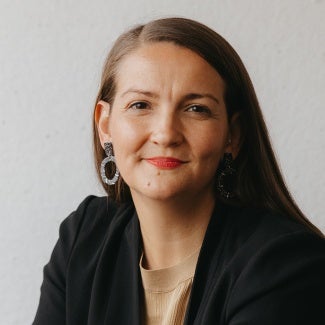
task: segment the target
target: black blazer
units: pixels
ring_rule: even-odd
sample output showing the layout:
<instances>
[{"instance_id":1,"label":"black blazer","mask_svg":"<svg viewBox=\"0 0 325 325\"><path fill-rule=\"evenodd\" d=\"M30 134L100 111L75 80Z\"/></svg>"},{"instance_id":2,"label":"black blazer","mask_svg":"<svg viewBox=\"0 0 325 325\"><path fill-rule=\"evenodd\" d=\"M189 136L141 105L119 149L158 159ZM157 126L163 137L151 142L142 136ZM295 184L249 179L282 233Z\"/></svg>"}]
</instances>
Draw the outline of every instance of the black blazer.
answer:
<instances>
[{"instance_id":1,"label":"black blazer","mask_svg":"<svg viewBox=\"0 0 325 325\"><path fill-rule=\"evenodd\" d=\"M266 212L227 206L217 203L207 230L199 257L185 320L185 324L274 325L325 324L325 241L313 234L303 226L284 216ZM44 276L38 310L33 325L61 325L141 324L142 287L138 264L141 252L141 237L137 216L133 204L126 204L119 207L104 198L88 197L81 204L78 209L61 223L60 236L49 262L44 269Z\"/></svg>"}]
</instances>

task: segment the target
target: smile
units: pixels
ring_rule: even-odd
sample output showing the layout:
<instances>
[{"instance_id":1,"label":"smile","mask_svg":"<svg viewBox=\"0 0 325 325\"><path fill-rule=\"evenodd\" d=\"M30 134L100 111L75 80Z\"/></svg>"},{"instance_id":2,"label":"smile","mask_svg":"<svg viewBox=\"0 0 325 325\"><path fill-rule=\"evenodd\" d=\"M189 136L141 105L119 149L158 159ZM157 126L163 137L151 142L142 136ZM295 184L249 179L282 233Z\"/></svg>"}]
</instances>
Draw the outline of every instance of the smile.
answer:
<instances>
[{"instance_id":1,"label":"smile","mask_svg":"<svg viewBox=\"0 0 325 325\"><path fill-rule=\"evenodd\" d=\"M168 157L151 157L153 158L149 158L145 159L147 162L161 169L173 169L178 167L185 163L185 162L180 160L176 158Z\"/></svg>"}]
</instances>

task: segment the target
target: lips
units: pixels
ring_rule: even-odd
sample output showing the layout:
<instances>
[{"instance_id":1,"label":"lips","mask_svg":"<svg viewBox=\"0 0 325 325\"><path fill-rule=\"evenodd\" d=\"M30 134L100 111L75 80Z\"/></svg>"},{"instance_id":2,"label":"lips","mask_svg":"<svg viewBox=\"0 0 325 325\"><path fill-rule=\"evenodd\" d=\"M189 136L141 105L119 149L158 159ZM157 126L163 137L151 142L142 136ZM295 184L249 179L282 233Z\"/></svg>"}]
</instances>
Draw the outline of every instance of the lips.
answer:
<instances>
[{"instance_id":1,"label":"lips","mask_svg":"<svg viewBox=\"0 0 325 325\"><path fill-rule=\"evenodd\" d=\"M185 162L180 160L176 158L170 157L151 157L153 158L149 158L145 159L147 162L159 168L164 169L173 169L178 167L185 163Z\"/></svg>"}]
</instances>

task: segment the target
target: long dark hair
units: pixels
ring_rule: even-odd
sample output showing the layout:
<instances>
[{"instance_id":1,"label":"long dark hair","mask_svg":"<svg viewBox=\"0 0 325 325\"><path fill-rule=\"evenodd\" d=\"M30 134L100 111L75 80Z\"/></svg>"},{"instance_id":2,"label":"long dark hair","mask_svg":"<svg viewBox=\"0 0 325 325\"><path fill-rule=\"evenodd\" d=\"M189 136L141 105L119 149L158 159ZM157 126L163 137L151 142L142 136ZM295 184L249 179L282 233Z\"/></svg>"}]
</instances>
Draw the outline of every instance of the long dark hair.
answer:
<instances>
[{"instance_id":1,"label":"long dark hair","mask_svg":"<svg viewBox=\"0 0 325 325\"><path fill-rule=\"evenodd\" d=\"M103 100L111 104L114 99L116 83L115 78L119 63L122 58L142 45L147 43L158 42L170 42L191 50L206 60L221 76L225 83L226 87L224 96L229 120L234 113L239 113L239 119L241 134L240 150L235 162L237 168L236 191L236 200L228 202L232 204L269 209L289 216L304 224L315 233L323 236L320 230L305 217L294 201L289 192L282 176L271 145L268 133L252 83L245 67L239 56L229 43L221 36L203 24L189 19L181 18L166 18L152 21L144 25L138 26L126 32L119 37L107 57L102 74L100 89L96 101ZM108 195L113 199L120 202L130 199L130 189L120 176L119 181L113 186L103 185ZM99 176L100 163L105 158L105 153L100 143L97 128L94 121L93 129L94 151L97 171Z\"/></svg>"}]
</instances>

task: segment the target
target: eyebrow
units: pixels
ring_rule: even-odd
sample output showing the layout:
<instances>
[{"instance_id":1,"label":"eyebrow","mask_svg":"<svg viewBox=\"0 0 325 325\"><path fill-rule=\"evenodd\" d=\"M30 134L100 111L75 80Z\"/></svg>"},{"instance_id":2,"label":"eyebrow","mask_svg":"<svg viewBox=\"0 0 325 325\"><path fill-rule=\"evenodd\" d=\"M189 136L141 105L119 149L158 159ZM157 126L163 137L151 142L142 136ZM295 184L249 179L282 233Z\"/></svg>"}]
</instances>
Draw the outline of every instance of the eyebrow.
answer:
<instances>
[{"instance_id":1,"label":"eyebrow","mask_svg":"<svg viewBox=\"0 0 325 325\"><path fill-rule=\"evenodd\" d=\"M131 88L127 90L121 94L121 97L123 97L129 93L135 93L144 95L150 97L156 98L159 96L153 93L153 92L137 89L136 89Z\"/></svg>"},{"instance_id":2,"label":"eyebrow","mask_svg":"<svg viewBox=\"0 0 325 325\"><path fill-rule=\"evenodd\" d=\"M220 102L219 99L213 95L209 93L189 93L184 96L184 100L192 100L205 98L209 98L216 102L219 106ZM156 98L159 96L158 95L152 92L139 89L135 89L131 88L123 92L121 96L123 97L129 93L135 93L143 95L154 98Z\"/></svg>"},{"instance_id":3,"label":"eyebrow","mask_svg":"<svg viewBox=\"0 0 325 325\"><path fill-rule=\"evenodd\" d=\"M191 94L187 94L185 97L186 100L192 100L196 99L209 98L216 102L219 106L220 102L214 95L207 93L199 94L201 93L189 93Z\"/></svg>"}]
</instances>

